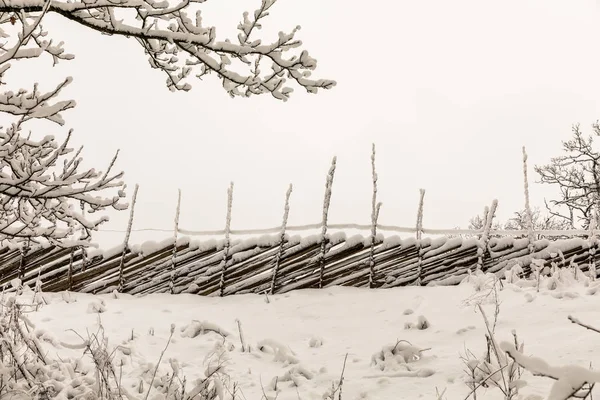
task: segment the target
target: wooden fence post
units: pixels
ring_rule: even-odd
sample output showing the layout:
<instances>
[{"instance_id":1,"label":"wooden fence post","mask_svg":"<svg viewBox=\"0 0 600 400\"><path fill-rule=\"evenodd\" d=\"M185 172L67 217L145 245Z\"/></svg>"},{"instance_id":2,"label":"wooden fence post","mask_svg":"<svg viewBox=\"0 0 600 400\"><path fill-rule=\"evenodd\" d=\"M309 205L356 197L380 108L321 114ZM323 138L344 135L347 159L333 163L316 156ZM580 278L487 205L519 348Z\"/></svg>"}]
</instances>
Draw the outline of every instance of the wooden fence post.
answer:
<instances>
[{"instance_id":1,"label":"wooden fence post","mask_svg":"<svg viewBox=\"0 0 600 400\"><path fill-rule=\"evenodd\" d=\"M375 163L376 148L373 142L372 147L371 163L372 171L372 180L373 188L371 218L371 239L369 257L369 288L374 288L374 275L375 265L374 254L377 231L377 223L380 210L382 203L377 203L377 184L378 176L376 172Z\"/></svg>"},{"instance_id":2,"label":"wooden fence post","mask_svg":"<svg viewBox=\"0 0 600 400\"><path fill-rule=\"evenodd\" d=\"M87 262L87 249L83 246L79 246L82 256L81 267L82 271L85 271L86 266ZM80 201L80 206L82 218L84 216L85 212L85 203L84 201ZM81 230L82 232L82 236L80 237L84 238L86 236L86 232L84 227L83 226Z\"/></svg>"},{"instance_id":3,"label":"wooden fence post","mask_svg":"<svg viewBox=\"0 0 600 400\"><path fill-rule=\"evenodd\" d=\"M497 207L498 202L495 198L492 202L490 209L486 206L484 214L485 216L483 230L482 234L480 238L480 246L478 252L477 270L480 271L483 269L484 258L488 252L488 245L490 232Z\"/></svg>"},{"instance_id":4,"label":"wooden fence post","mask_svg":"<svg viewBox=\"0 0 600 400\"><path fill-rule=\"evenodd\" d=\"M589 228L589 239L588 262L588 268L589 276L592 281L595 281L597 277L597 272L596 267L595 256L598 245L598 240L596 231L598 222L597 219L597 210L592 208L591 212L591 216Z\"/></svg>"},{"instance_id":5,"label":"wooden fence post","mask_svg":"<svg viewBox=\"0 0 600 400\"><path fill-rule=\"evenodd\" d=\"M175 217L174 224L174 241L171 262L171 272L170 277L169 288L170 294L174 294L176 262L177 245L178 231L181 201L181 189L178 189L178 199Z\"/></svg>"},{"instance_id":6,"label":"wooden fence post","mask_svg":"<svg viewBox=\"0 0 600 400\"><path fill-rule=\"evenodd\" d=\"M129 219L125 236L123 244L123 248L120 261L119 267L119 271L118 292L122 292L125 283L124 280L124 262L129 243L130 236L132 228L133 221L134 215L134 209L136 202L139 186L140 185L136 184L134 190L131 206Z\"/></svg>"},{"instance_id":7,"label":"wooden fence post","mask_svg":"<svg viewBox=\"0 0 600 400\"><path fill-rule=\"evenodd\" d=\"M293 187L291 183L286 193L282 226L280 234L280 242L278 251L276 255L269 294L273 295L275 288L276 280L278 272L280 266L280 262L282 257L285 243L285 236L289 212L290 209L289 202Z\"/></svg>"},{"instance_id":8,"label":"wooden fence post","mask_svg":"<svg viewBox=\"0 0 600 400\"><path fill-rule=\"evenodd\" d=\"M68 271L68 290L72 292L73 284L73 265L75 248L73 247L70 252L70 257Z\"/></svg>"},{"instance_id":9,"label":"wooden fence post","mask_svg":"<svg viewBox=\"0 0 600 400\"><path fill-rule=\"evenodd\" d=\"M421 253L421 249L422 247L421 243L422 239L423 221L423 211L424 203L425 189L419 189L420 195L416 227L416 233L417 243L416 243L418 254L418 265L417 263L418 276L416 282L415 282L417 286L421 286L422 282L422 269L423 257Z\"/></svg>"},{"instance_id":10,"label":"wooden fence post","mask_svg":"<svg viewBox=\"0 0 600 400\"><path fill-rule=\"evenodd\" d=\"M30 240L28 239L25 246L20 250L21 256L19 266L18 278L22 281L24 277L25 273L26 265L25 258L27 255L30 249Z\"/></svg>"},{"instance_id":11,"label":"wooden fence post","mask_svg":"<svg viewBox=\"0 0 600 400\"><path fill-rule=\"evenodd\" d=\"M321 250L319 262L320 273L319 278L319 288L323 288L323 281L325 262L325 257L327 250L327 224L328 214L332 192L332 187L335 171L337 158L333 157L331 166L326 179L326 188L324 198L322 220L321 243Z\"/></svg>"},{"instance_id":12,"label":"wooden fence post","mask_svg":"<svg viewBox=\"0 0 600 400\"><path fill-rule=\"evenodd\" d=\"M230 245L230 232L231 220L232 208L233 190L234 184L231 182L227 192L228 196L227 207L227 211L225 231L225 239L223 253L222 268L220 280L220 284L219 288L221 297L224 296L225 286L225 281L227 269L227 263L229 255Z\"/></svg>"},{"instance_id":13,"label":"wooden fence post","mask_svg":"<svg viewBox=\"0 0 600 400\"><path fill-rule=\"evenodd\" d=\"M535 251L533 229L532 212L530 207L529 190L528 184L527 165L527 159L528 157L524 146L522 147L523 161L523 169L524 185L525 207L527 229L528 243L528 248L530 255Z\"/></svg>"}]
</instances>

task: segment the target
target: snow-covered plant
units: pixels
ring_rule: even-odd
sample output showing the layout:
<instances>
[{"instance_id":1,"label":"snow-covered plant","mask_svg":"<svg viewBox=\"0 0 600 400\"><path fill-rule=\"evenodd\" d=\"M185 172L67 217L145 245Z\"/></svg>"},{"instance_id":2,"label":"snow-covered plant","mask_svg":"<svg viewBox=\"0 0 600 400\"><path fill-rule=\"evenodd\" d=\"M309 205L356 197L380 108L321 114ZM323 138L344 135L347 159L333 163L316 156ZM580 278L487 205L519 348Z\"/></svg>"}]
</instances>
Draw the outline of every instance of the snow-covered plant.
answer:
<instances>
[{"instance_id":1,"label":"snow-covered plant","mask_svg":"<svg viewBox=\"0 0 600 400\"><path fill-rule=\"evenodd\" d=\"M340 378L337 382L332 382L331 386L322 396L322 400L342 400L343 389L344 375L348 354L346 353L343 364L341 373Z\"/></svg>"},{"instance_id":2,"label":"snow-covered plant","mask_svg":"<svg viewBox=\"0 0 600 400\"><path fill-rule=\"evenodd\" d=\"M73 55L64 53L63 42L50 38L41 23L47 14L53 14L63 18L64 23L74 23L98 33L137 41L149 58L151 67L159 70L167 76L167 85L170 90L189 90L191 86L187 79L194 76L200 79L214 73L222 82L223 87L230 96L246 97L268 93L280 100L287 100L293 89L285 84L289 81L311 93L335 87L335 81L324 79L312 79L311 75L317 66L316 60L309 55L308 51L301 49L302 42L296 38L300 25L286 33L282 32L270 40L258 36L264 20L277 0L262 0L258 9L253 12L244 12L237 27L238 33L236 39L217 38L216 27L204 24L200 6L205 0L160 1L148 0L79 0L73 1L13 0L3 2L0 6L0 34L4 39L0 54L0 75L7 69L6 60L38 57L44 54L51 56L55 62L72 59ZM8 106L12 101L4 99L0 104Z\"/></svg>"},{"instance_id":3,"label":"snow-covered plant","mask_svg":"<svg viewBox=\"0 0 600 400\"><path fill-rule=\"evenodd\" d=\"M534 278L537 282L536 287L537 292L539 292L541 280L541 277L544 272L544 260L542 259L532 259L531 262L530 267L533 273Z\"/></svg>"},{"instance_id":4,"label":"snow-covered plant","mask_svg":"<svg viewBox=\"0 0 600 400\"><path fill-rule=\"evenodd\" d=\"M489 292L495 285L499 284L499 281L495 274L489 273L485 273L480 270L476 270L474 273L467 269L467 276L459 283L462 285L467 284L471 284L476 292L487 292L483 295L486 297L488 296Z\"/></svg>"},{"instance_id":5,"label":"snow-covered plant","mask_svg":"<svg viewBox=\"0 0 600 400\"><path fill-rule=\"evenodd\" d=\"M221 342L217 342L211 352L205 357L204 362L206 366L203 376L194 381L195 385L183 398L188 399L194 399L196 398L204 400L224 399L225 392L231 384L230 377L226 370L230 358L226 346Z\"/></svg>"},{"instance_id":6,"label":"snow-covered plant","mask_svg":"<svg viewBox=\"0 0 600 400\"><path fill-rule=\"evenodd\" d=\"M520 388L526 385L526 382L521 379L522 370L517 363L513 360L506 356L505 352L501 350L496 340L494 332L494 327L490 325L489 321L481 305L478 305L479 311L481 312L487 332L485 336L487 347L486 353L481 357L476 357L471 351L467 351L467 355L460 357L465 364L466 384L472 390L467 398L472 396L474 400L477 400L477 390L482 387L487 388L497 387L502 392L504 400L509 400L516 399ZM513 336L515 345L522 351L525 346L522 342L519 346L516 334L513 330Z\"/></svg>"},{"instance_id":7,"label":"snow-covered plant","mask_svg":"<svg viewBox=\"0 0 600 400\"><path fill-rule=\"evenodd\" d=\"M518 281L523 276L524 272L521 263L518 262L512 266L509 270L504 270L505 279L507 283L514 283Z\"/></svg>"}]
</instances>

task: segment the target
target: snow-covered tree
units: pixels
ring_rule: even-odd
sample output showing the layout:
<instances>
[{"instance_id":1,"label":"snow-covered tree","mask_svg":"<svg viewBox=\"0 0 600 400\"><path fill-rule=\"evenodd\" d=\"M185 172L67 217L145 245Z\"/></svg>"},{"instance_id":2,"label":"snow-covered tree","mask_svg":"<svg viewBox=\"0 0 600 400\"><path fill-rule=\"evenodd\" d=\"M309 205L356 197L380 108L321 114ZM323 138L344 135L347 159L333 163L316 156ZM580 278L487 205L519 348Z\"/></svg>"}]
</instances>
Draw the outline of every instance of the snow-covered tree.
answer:
<instances>
[{"instance_id":1,"label":"snow-covered tree","mask_svg":"<svg viewBox=\"0 0 600 400\"><path fill-rule=\"evenodd\" d=\"M13 59L37 57L44 53L51 55L55 61L74 58L64 53L62 44L48 38L48 32L43 29L41 22L46 14L55 14L71 22L102 34L127 38L137 41L148 56L151 66L163 72L167 77L167 84L170 90L190 90L189 78L193 76L200 78L210 74L217 75L228 95L245 97L268 93L280 100L287 100L293 89L286 84L288 80L312 94L321 88L328 89L335 85L335 81L324 79L312 79L311 75L318 63L306 50L301 49L302 42L296 38L299 26L286 33L280 32L277 37L267 40L256 36L276 0L262 0L259 8L253 12L244 12L237 27L238 33L234 40L217 38L216 27L205 25L201 13L201 5L206 0L51 0L7 0L0 3L0 35L4 42L0 50L0 66L5 59Z\"/></svg>"},{"instance_id":2,"label":"snow-covered tree","mask_svg":"<svg viewBox=\"0 0 600 400\"><path fill-rule=\"evenodd\" d=\"M538 206L531 210L531 217L533 230L537 231L542 230L566 230L570 229L570 223L563 219L558 218L551 214L543 213ZM509 230L527 230L527 214L526 210L521 210L515 212L513 217L508 220L504 225L504 229Z\"/></svg>"},{"instance_id":3,"label":"snow-covered tree","mask_svg":"<svg viewBox=\"0 0 600 400\"><path fill-rule=\"evenodd\" d=\"M467 229L474 230L483 230L484 227L486 222L486 216L484 216L476 215L469 220L469 223ZM501 224L496 221L494 221L493 220L491 229L494 230L498 230L502 229L502 228Z\"/></svg>"},{"instance_id":4,"label":"snow-covered tree","mask_svg":"<svg viewBox=\"0 0 600 400\"><path fill-rule=\"evenodd\" d=\"M121 179L123 172L111 173L117 157L112 158L104 172L93 169L81 169L81 147L75 152L69 146L71 131L61 143L51 134L37 141L21 132L28 116L24 116L6 127L0 127L0 241L3 245L8 242L26 247L31 244L46 241L59 245L68 246L87 245L91 238L90 233L109 218L104 215L91 219L88 215L109 208L120 210L127 208L121 201L125 186ZM48 119L61 119L58 115L45 114ZM113 192L111 197L107 192ZM33 98L40 98L33 94Z\"/></svg>"},{"instance_id":5,"label":"snow-covered tree","mask_svg":"<svg viewBox=\"0 0 600 400\"><path fill-rule=\"evenodd\" d=\"M0 214L0 244L12 243L25 248L32 244L46 241L63 246L76 246L90 244L90 233L107 219L106 215L90 218L91 214L110 208L121 210L128 206L120 201L125 195L121 172L112 173L117 155L110 160L105 171L82 168L82 147L75 151L70 146L71 130L62 141L51 135L33 137L31 131L24 130L31 127L40 130L65 124L62 113L74 107L76 102L70 100L60 101L56 99L63 88L72 81L68 77L55 88L47 92L40 91L36 83L31 91L24 90L0 92ZM41 55L43 49L57 59L70 57L44 39L41 34L35 36L32 32L41 30L39 19L30 23L22 12L18 17L23 22L17 45L0 47L0 82L4 79L11 62ZM27 48L27 44L32 41L39 44L38 49ZM0 28L8 17L0 15ZM0 34L7 35L0 29Z\"/></svg>"},{"instance_id":6,"label":"snow-covered tree","mask_svg":"<svg viewBox=\"0 0 600 400\"><path fill-rule=\"evenodd\" d=\"M534 231L547 230L566 230L570 229L570 224L565 220L548 213L543 213L539 207L534 207L531 211L532 227ZM527 218L527 213L525 209L513 213L514 216L505 222L497 221L493 221L491 229L492 231L499 230L518 230L527 231L528 227ZM469 220L468 229L479 230L483 230L485 222L485 216L476 215ZM537 235L538 239L541 235Z\"/></svg>"},{"instance_id":7,"label":"snow-covered tree","mask_svg":"<svg viewBox=\"0 0 600 400\"><path fill-rule=\"evenodd\" d=\"M579 227L588 228L591 218L591 210L597 209L600 198L600 153L594 147L593 137L600 136L600 126L598 122L592 125L593 134L586 137L580 129L579 125L575 125L572 130L572 138L562 143L564 154L558 157L552 158L549 164L535 167L536 172L540 175L540 183L553 185L561 191L558 198L545 203L551 215L565 222L570 226L575 228Z\"/></svg>"}]
</instances>

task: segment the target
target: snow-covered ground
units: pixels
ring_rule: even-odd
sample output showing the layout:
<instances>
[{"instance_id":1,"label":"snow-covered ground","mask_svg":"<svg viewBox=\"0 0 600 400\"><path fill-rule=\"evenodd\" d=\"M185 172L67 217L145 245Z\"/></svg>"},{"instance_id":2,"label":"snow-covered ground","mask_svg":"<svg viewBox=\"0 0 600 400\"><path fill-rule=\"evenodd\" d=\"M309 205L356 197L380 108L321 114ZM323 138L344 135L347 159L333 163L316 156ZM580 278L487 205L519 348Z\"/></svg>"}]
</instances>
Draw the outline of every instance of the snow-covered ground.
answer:
<instances>
[{"instance_id":1,"label":"snow-covered ground","mask_svg":"<svg viewBox=\"0 0 600 400\"><path fill-rule=\"evenodd\" d=\"M38 331L47 355L51 359L80 358L84 364L92 361L81 348L69 348L96 333L108 339L108 348L113 352L113 362L123 387L143 399L150 383L164 386L152 391L148 399L161 398L175 370L179 371L177 381L185 376L188 391L217 364L222 365L223 395L225 399L259 400L264 399L322 400L339 382L345 360L342 399L437 399L436 390L446 393L440 399L464 399L469 393L464 357L471 354L482 359L486 349L484 320L476 304L481 303L491 326L497 309L495 293L499 301L499 313L495 329L496 340L514 342L513 329L524 346L524 355L542 357L551 365L572 364L587 368L600 362L600 335L567 320L569 314L590 325L600 326L600 291L595 282L572 282L570 272L554 286L543 280L539 293L527 282L506 283L495 292L489 278L480 278L452 287L405 287L378 290L338 287L321 290L303 290L275 296L243 295L220 298L189 295L152 295L138 298L126 295L92 295L73 293L44 293L45 305L26 315ZM527 383L515 398L530 399L546 398L553 381L524 371L522 378ZM503 399L500 388L481 388L477 392L479 399ZM24 292L16 301L29 303L32 293ZM392 353L381 354L386 345L398 355L390 359ZM242 351L239 326L248 349ZM155 365L160 358L160 365L155 374ZM172 323L175 327L169 344Z\"/></svg>"}]
</instances>

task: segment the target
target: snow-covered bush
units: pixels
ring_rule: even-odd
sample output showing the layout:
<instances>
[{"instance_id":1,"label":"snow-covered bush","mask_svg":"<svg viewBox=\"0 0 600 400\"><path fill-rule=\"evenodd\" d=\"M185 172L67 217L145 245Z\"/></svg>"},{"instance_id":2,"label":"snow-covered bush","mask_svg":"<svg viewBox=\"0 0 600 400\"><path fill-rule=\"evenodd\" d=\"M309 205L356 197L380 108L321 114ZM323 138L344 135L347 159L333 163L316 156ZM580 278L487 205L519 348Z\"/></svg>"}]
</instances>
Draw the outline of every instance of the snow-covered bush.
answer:
<instances>
[{"instance_id":1,"label":"snow-covered bush","mask_svg":"<svg viewBox=\"0 0 600 400\"><path fill-rule=\"evenodd\" d=\"M162 358L170 343L175 327L171 325L171 334L164 350L156 364L142 362L135 372L139 378L135 388L124 387L119 376L121 367L128 364L132 351L127 342L117 346L110 345L101 324L96 332L89 333L78 343L65 343L57 340L48 332L38 329L25 314L35 310L38 305L27 301L35 297L36 291L22 296L3 296L0 302L0 374L0 398L28 400L56 399L119 400L126 398L130 400L142 400L151 399L174 400L188 399L209 400L222 399L230 383L226 369L228 350L225 343L218 342L204 360L206 367L203 375L186 388L186 380L176 359L168 359L168 368L159 368ZM81 350L84 357L49 356L55 351L49 351L48 347L58 350Z\"/></svg>"},{"instance_id":2,"label":"snow-covered bush","mask_svg":"<svg viewBox=\"0 0 600 400\"><path fill-rule=\"evenodd\" d=\"M428 320L423 315L419 315L421 316L418 316L417 321L416 323L409 322L405 323L405 329L411 329L424 330L429 328L430 324Z\"/></svg>"},{"instance_id":3,"label":"snow-covered bush","mask_svg":"<svg viewBox=\"0 0 600 400\"><path fill-rule=\"evenodd\" d=\"M485 273L480 270L476 270L474 273L468 270L468 274L460 283L460 285L468 284L472 285L476 292L480 292L484 291L489 290L494 287L497 283L498 279L494 274L489 273Z\"/></svg>"},{"instance_id":4,"label":"snow-covered bush","mask_svg":"<svg viewBox=\"0 0 600 400\"><path fill-rule=\"evenodd\" d=\"M422 357L424 352L431 349L425 349L417 347L406 341L402 340L398 340L395 344L385 346L371 357L371 365L382 371L408 371L415 372L415 369L408 365L419 361Z\"/></svg>"}]
</instances>

